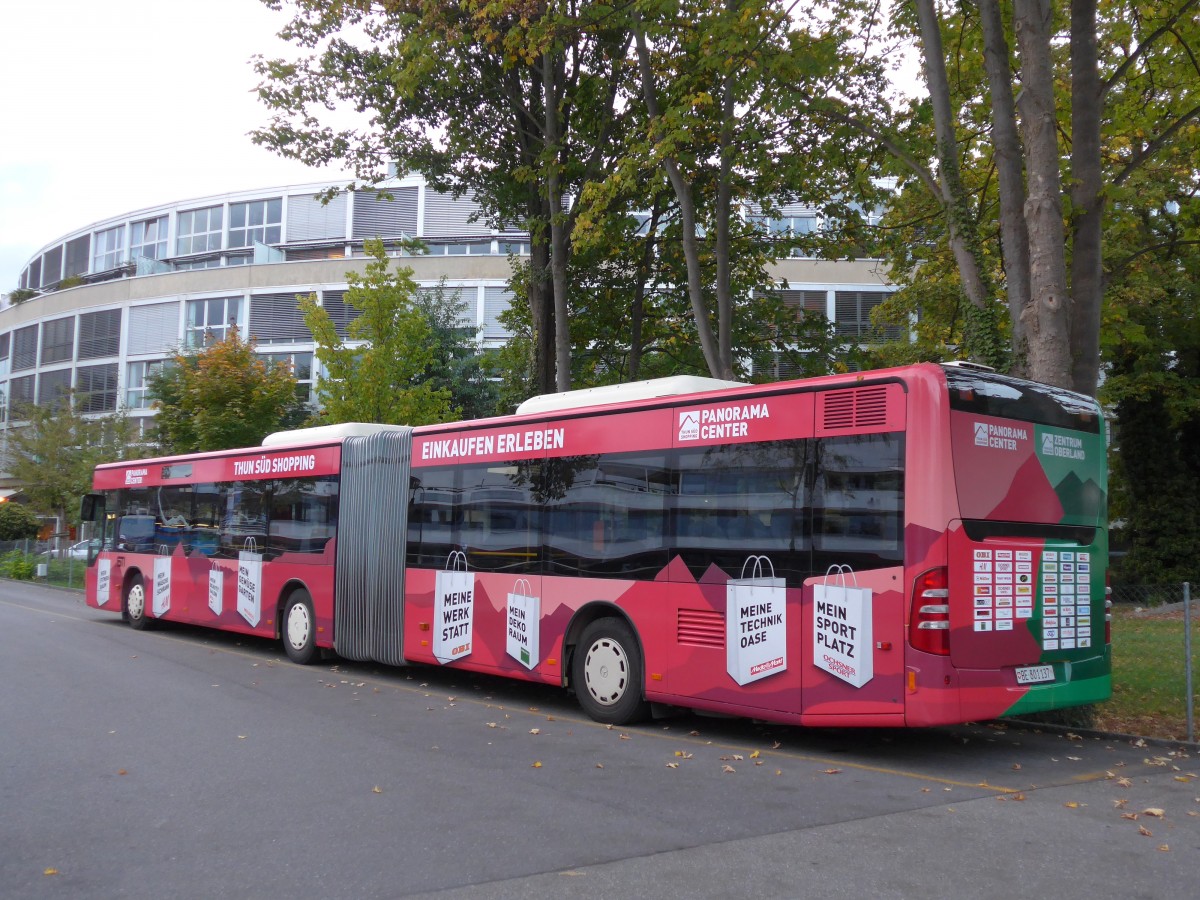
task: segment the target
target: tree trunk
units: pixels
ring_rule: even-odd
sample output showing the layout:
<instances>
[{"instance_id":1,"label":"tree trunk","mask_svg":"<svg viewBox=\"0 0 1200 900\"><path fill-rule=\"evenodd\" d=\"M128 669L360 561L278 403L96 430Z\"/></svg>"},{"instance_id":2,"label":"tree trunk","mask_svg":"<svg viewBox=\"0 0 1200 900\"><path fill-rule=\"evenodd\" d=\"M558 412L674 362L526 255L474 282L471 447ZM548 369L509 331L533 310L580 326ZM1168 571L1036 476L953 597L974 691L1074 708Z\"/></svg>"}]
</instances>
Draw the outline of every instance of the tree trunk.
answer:
<instances>
[{"instance_id":1,"label":"tree trunk","mask_svg":"<svg viewBox=\"0 0 1200 900\"><path fill-rule=\"evenodd\" d=\"M951 106L940 28L933 0L916 0L923 55L923 66L934 115L941 198L947 217L949 242L957 264L964 293L971 304L982 311L986 307L990 298L978 263L973 226L967 214L967 204L961 184L954 116Z\"/></svg>"},{"instance_id":2,"label":"tree trunk","mask_svg":"<svg viewBox=\"0 0 1200 900\"><path fill-rule=\"evenodd\" d=\"M1071 157L1072 239L1070 343L1073 353L1070 386L1081 393L1095 396L1099 371L1099 337L1103 295L1102 236L1103 199L1102 195L1101 136L1102 92L1097 49L1096 0L1071 0L1071 102L1072 142Z\"/></svg>"},{"instance_id":3,"label":"tree trunk","mask_svg":"<svg viewBox=\"0 0 1200 900\"><path fill-rule=\"evenodd\" d=\"M708 307L704 297L699 248L696 231L695 205L690 186L684 178L674 157L665 157L663 164L679 204L683 247L687 272L687 288L697 332L706 364L712 377L720 378L722 370L719 349L712 331ZM660 109L657 98L652 67L644 30L639 27L636 34L639 69L644 98L652 125L660 119Z\"/></svg>"},{"instance_id":4,"label":"tree trunk","mask_svg":"<svg viewBox=\"0 0 1200 900\"><path fill-rule=\"evenodd\" d=\"M569 251L569 237L564 217L560 173L560 137L559 100L561 80L557 65L561 57L556 58L552 49L546 49L542 61L543 89L545 108L547 187L551 244L550 261L554 316L555 382L557 392L571 389L571 355L570 328L567 299L567 259Z\"/></svg>"},{"instance_id":5,"label":"tree trunk","mask_svg":"<svg viewBox=\"0 0 1200 900\"><path fill-rule=\"evenodd\" d=\"M1021 58L1022 90L1019 101L1024 137L1028 185L1025 214L1030 246L1030 301L1020 315L1028 347L1028 376L1036 380L1061 387L1071 387L1070 328L1070 300L1067 292L1064 231L1054 95L1054 77L1050 44L1052 32L1050 0L1014 0L1014 24Z\"/></svg>"},{"instance_id":6,"label":"tree trunk","mask_svg":"<svg viewBox=\"0 0 1200 900\"><path fill-rule=\"evenodd\" d=\"M998 175L1002 255L1012 335L1013 373L1023 374L1026 354L1021 313L1028 306L1030 297L1029 268L1029 240L1024 215L1025 194L1021 146L1017 123L1011 72L1010 47L1006 41L998 0L977 0L984 43L984 57L991 97L993 151Z\"/></svg>"},{"instance_id":7,"label":"tree trunk","mask_svg":"<svg viewBox=\"0 0 1200 900\"><path fill-rule=\"evenodd\" d=\"M731 282L730 239L730 220L732 213L733 142L732 137L735 109L732 73L727 73L721 88L721 123L719 139L719 169L715 210L715 234L716 292L718 331L717 335L720 372L716 377L726 380L734 380L732 352L733 302ZM732 14L736 14L739 5L738 0L728 0L727 7Z\"/></svg>"},{"instance_id":8,"label":"tree trunk","mask_svg":"<svg viewBox=\"0 0 1200 900\"><path fill-rule=\"evenodd\" d=\"M533 378L537 395L554 393L556 389L554 337L555 331L555 320L553 299L548 294L549 283L550 249L547 241L548 235L533 228L531 232L530 259L527 290L528 288L533 334ZM540 214L532 217L535 222L542 219ZM543 205L539 203L539 214Z\"/></svg>"}]
</instances>

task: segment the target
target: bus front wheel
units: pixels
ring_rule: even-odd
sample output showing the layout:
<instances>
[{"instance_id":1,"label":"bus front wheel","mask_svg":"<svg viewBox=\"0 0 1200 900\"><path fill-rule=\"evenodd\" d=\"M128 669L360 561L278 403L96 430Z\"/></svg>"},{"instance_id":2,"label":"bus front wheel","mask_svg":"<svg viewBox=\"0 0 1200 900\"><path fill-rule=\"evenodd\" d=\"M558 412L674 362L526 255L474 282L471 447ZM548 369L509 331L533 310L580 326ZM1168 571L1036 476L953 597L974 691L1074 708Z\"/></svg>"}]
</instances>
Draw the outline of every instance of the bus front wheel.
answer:
<instances>
[{"instance_id":1,"label":"bus front wheel","mask_svg":"<svg viewBox=\"0 0 1200 900\"><path fill-rule=\"evenodd\" d=\"M151 620L146 614L146 592L143 579L140 575L135 574L129 581L125 590L124 603L124 615L131 627L137 630L143 630L149 627Z\"/></svg>"},{"instance_id":2,"label":"bus front wheel","mask_svg":"<svg viewBox=\"0 0 1200 900\"><path fill-rule=\"evenodd\" d=\"M310 663L316 657L315 632L315 621L310 596L306 591L298 590L291 594L285 604L283 614L283 642L286 654L293 662L303 665Z\"/></svg>"},{"instance_id":3,"label":"bus front wheel","mask_svg":"<svg viewBox=\"0 0 1200 900\"><path fill-rule=\"evenodd\" d=\"M644 718L649 708L642 697L642 661L640 647L632 630L624 620L613 618L601 618L585 627L572 658L572 681L581 706L590 717L602 723L616 725L628 724Z\"/></svg>"}]
</instances>

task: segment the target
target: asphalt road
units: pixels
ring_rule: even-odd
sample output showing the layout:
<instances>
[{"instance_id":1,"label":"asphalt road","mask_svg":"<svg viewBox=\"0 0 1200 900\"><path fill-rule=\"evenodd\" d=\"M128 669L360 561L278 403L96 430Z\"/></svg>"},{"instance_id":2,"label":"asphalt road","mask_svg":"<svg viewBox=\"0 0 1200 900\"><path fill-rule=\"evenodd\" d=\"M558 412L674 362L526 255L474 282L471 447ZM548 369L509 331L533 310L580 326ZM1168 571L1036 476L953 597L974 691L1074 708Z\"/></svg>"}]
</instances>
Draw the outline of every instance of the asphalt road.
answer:
<instances>
[{"instance_id":1,"label":"asphalt road","mask_svg":"<svg viewBox=\"0 0 1200 900\"><path fill-rule=\"evenodd\" d=\"M279 898L542 898L1035 897L1161 897L1195 895L1200 850L1200 759L1174 747L1043 733L993 725L919 731L818 731L685 716L618 730L593 723L562 692L440 670L333 664L295 667L276 645L176 626L135 633L112 615L85 608L75 593L0 581L0 895L9 898Z\"/></svg>"}]
</instances>

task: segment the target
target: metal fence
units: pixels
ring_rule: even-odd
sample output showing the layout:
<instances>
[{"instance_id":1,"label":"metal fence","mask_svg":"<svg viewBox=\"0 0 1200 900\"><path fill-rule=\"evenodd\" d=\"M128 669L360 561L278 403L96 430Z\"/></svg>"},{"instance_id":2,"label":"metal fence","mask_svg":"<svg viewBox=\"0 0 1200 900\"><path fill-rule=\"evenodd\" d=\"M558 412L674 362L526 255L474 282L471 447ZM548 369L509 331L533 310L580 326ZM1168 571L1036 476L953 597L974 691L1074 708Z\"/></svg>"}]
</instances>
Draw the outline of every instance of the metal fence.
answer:
<instances>
[{"instance_id":1,"label":"metal fence","mask_svg":"<svg viewBox=\"0 0 1200 900\"><path fill-rule=\"evenodd\" d=\"M1197 605L1192 595L1192 584L1187 582L1170 585L1145 585L1113 584L1111 598L1115 605L1130 605L1136 608L1177 611L1182 613L1182 651L1184 660L1186 721L1188 741L1194 741L1196 737L1194 703L1194 666L1192 648L1192 638L1193 620L1197 613Z\"/></svg>"},{"instance_id":2,"label":"metal fence","mask_svg":"<svg viewBox=\"0 0 1200 900\"><path fill-rule=\"evenodd\" d=\"M1183 584L1163 585L1113 584L1111 598L1114 604L1129 605L1151 608L1183 602Z\"/></svg>"},{"instance_id":3,"label":"metal fence","mask_svg":"<svg viewBox=\"0 0 1200 900\"><path fill-rule=\"evenodd\" d=\"M69 556L69 543L64 541L61 547L55 547L53 543L33 540L0 542L0 577L28 580L82 591L85 581L87 559Z\"/></svg>"}]
</instances>

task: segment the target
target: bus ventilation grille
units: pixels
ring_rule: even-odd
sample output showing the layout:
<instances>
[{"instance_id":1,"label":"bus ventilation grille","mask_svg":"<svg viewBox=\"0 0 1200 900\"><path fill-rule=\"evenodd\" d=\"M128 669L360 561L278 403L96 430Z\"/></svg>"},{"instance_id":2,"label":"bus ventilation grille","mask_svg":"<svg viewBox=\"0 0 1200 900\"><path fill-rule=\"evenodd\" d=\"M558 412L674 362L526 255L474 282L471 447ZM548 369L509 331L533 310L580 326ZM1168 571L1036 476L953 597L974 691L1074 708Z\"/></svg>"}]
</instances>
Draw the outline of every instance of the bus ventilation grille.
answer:
<instances>
[{"instance_id":1,"label":"bus ventilation grille","mask_svg":"<svg viewBox=\"0 0 1200 900\"><path fill-rule=\"evenodd\" d=\"M856 428L868 426L878 426L887 424L887 391L885 385L830 392L823 395L824 405L823 423L826 430Z\"/></svg>"},{"instance_id":2,"label":"bus ventilation grille","mask_svg":"<svg viewBox=\"0 0 1200 900\"><path fill-rule=\"evenodd\" d=\"M725 624L724 615L718 611L704 610L679 609L677 621L677 643L685 645L723 649L725 645Z\"/></svg>"}]
</instances>

